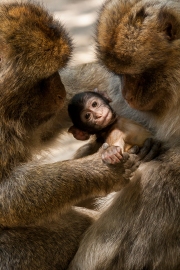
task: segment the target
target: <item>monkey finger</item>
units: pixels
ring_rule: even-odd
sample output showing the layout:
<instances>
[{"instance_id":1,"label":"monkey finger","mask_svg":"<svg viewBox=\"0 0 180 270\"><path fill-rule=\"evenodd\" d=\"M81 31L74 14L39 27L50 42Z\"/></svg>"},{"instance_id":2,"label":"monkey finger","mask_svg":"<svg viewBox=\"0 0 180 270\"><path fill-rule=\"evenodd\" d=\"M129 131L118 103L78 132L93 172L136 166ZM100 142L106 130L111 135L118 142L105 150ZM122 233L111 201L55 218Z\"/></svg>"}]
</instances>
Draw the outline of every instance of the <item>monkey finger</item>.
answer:
<instances>
[{"instance_id":1,"label":"monkey finger","mask_svg":"<svg viewBox=\"0 0 180 270\"><path fill-rule=\"evenodd\" d=\"M107 163L110 164L114 164L119 163L122 158L122 157L118 152L115 154L107 152L106 152L102 154L102 160Z\"/></svg>"},{"instance_id":2,"label":"monkey finger","mask_svg":"<svg viewBox=\"0 0 180 270\"><path fill-rule=\"evenodd\" d=\"M108 154L107 151L103 153L102 152L101 158L102 156L102 160L108 163L111 163L109 152Z\"/></svg>"},{"instance_id":3,"label":"monkey finger","mask_svg":"<svg viewBox=\"0 0 180 270\"><path fill-rule=\"evenodd\" d=\"M153 139L151 138L147 138L149 139L146 139L143 145L143 146L140 150L138 154L139 159L141 160L145 158L145 156L149 153L151 149L153 144Z\"/></svg>"},{"instance_id":4,"label":"monkey finger","mask_svg":"<svg viewBox=\"0 0 180 270\"><path fill-rule=\"evenodd\" d=\"M119 158L116 157L116 155L112 155L110 158L111 160L111 164L115 164L120 162Z\"/></svg>"},{"instance_id":5,"label":"monkey finger","mask_svg":"<svg viewBox=\"0 0 180 270\"><path fill-rule=\"evenodd\" d=\"M107 159L105 158L110 158L110 159L114 157L115 155L113 151L111 150L112 151L106 151L104 154L104 158Z\"/></svg>"},{"instance_id":6,"label":"monkey finger","mask_svg":"<svg viewBox=\"0 0 180 270\"><path fill-rule=\"evenodd\" d=\"M124 157L118 152L116 152L115 156L120 160Z\"/></svg>"},{"instance_id":7,"label":"monkey finger","mask_svg":"<svg viewBox=\"0 0 180 270\"><path fill-rule=\"evenodd\" d=\"M120 147L118 146L111 146L106 149L108 150L105 150L102 154L102 160L107 163L110 164L115 164L120 162L121 159L122 161L122 156L121 152L122 152Z\"/></svg>"},{"instance_id":8,"label":"monkey finger","mask_svg":"<svg viewBox=\"0 0 180 270\"><path fill-rule=\"evenodd\" d=\"M122 152L120 147L119 146L117 147L118 146L113 146L112 149L111 159L115 162L112 164L119 163L122 158Z\"/></svg>"},{"instance_id":9,"label":"monkey finger","mask_svg":"<svg viewBox=\"0 0 180 270\"><path fill-rule=\"evenodd\" d=\"M130 154L138 154L140 150L139 146L135 145L129 149L128 152Z\"/></svg>"},{"instance_id":10,"label":"monkey finger","mask_svg":"<svg viewBox=\"0 0 180 270\"><path fill-rule=\"evenodd\" d=\"M158 156L158 155L160 152L161 147L161 143L158 141L154 141L154 145L153 143L152 147L149 152L145 157L143 160L143 161L147 162L153 159Z\"/></svg>"},{"instance_id":11,"label":"monkey finger","mask_svg":"<svg viewBox=\"0 0 180 270\"><path fill-rule=\"evenodd\" d=\"M109 164L113 164L111 158L108 156L106 156L102 155L102 159L105 163Z\"/></svg>"},{"instance_id":12,"label":"monkey finger","mask_svg":"<svg viewBox=\"0 0 180 270\"><path fill-rule=\"evenodd\" d=\"M110 146L108 149L103 151L102 156L103 154L104 158L109 157L115 154L113 151L113 150Z\"/></svg>"},{"instance_id":13,"label":"monkey finger","mask_svg":"<svg viewBox=\"0 0 180 270\"><path fill-rule=\"evenodd\" d=\"M160 151L161 147L161 143L158 141L151 138L148 138L144 143L143 147L140 150L138 154L139 159L145 161L149 161L153 159L157 156Z\"/></svg>"},{"instance_id":14,"label":"monkey finger","mask_svg":"<svg viewBox=\"0 0 180 270\"><path fill-rule=\"evenodd\" d=\"M115 156L118 158L119 162L123 159L122 155L119 154Z\"/></svg>"},{"instance_id":15,"label":"monkey finger","mask_svg":"<svg viewBox=\"0 0 180 270\"><path fill-rule=\"evenodd\" d=\"M129 153L128 152L124 152L122 155L123 159L123 162L126 162L129 158Z\"/></svg>"}]
</instances>

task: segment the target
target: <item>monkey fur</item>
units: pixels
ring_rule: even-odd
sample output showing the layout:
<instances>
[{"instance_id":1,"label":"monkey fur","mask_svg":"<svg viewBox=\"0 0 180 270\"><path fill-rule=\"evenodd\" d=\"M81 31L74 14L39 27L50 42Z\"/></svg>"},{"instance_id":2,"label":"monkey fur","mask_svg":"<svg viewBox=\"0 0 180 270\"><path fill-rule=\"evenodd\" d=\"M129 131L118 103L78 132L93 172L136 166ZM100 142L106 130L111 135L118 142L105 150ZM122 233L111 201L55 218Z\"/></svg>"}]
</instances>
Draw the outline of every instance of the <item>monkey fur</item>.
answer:
<instances>
[{"instance_id":1,"label":"monkey fur","mask_svg":"<svg viewBox=\"0 0 180 270\"><path fill-rule=\"evenodd\" d=\"M40 5L30 2L22 3L0 3L0 110L1 114L0 129L0 172L1 176L0 191L0 270L18 269L39 270L66 269L77 249L83 233L97 217L97 212L70 207L79 201L92 195L97 196L119 189L128 183L131 171L127 176L128 169L132 169L135 164L136 158L132 155L118 166L107 166L102 161L99 153L81 159L45 164L37 160L37 154L41 154L41 150L46 149L51 145L58 135L70 122L67 115L66 98L66 92L58 71L65 68L72 53L72 42L63 26L58 22ZM74 94L72 89L67 95L67 99Z\"/></svg>"},{"instance_id":2,"label":"monkey fur","mask_svg":"<svg viewBox=\"0 0 180 270\"><path fill-rule=\"evenodd\" d=\"M69 268L73 270L180 270L180 264L180 168L179 164L180 158L180 105L180 2L176 0L169 1L165 0L107 0L100 11L96 31L97 53L98 59L105 68L115 74L120 79L119 92L115 87L110 96L114 102L114 109L120 114L138 121L154 131L156 138L163 142L165 146L160 155L154 160L141 165L129 184L116 194L112 200L109 207L93 225L87 231Z\"/></svg>"}]
</instances>

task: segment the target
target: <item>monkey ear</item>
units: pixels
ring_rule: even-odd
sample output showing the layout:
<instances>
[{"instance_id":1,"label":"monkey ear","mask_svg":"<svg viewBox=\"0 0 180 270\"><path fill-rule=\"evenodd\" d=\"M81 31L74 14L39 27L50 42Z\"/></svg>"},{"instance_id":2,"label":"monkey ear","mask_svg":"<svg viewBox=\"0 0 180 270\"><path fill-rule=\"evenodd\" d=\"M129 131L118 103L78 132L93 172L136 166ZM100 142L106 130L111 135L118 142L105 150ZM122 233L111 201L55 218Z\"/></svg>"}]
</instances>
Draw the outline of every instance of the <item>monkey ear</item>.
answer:
<instances>
[{"instance_id":1,"label":"monkey ear","mask_svg":"<svg viewBox=\"0 0 180 270\"><path fill-rule=\"evenodd\" d=\"M178 31L180 26L174 14L170 13L168 10L164 9L162 9L159 14L160 29L164 32L168 40L173 40L177 39L179 35Z\"/></svg>"},{"instance_id":2,"label":"monkey ear","mask_svg":"<svg viewBox=\"0 0 180 270\"><path fill-rule=\"evenodd\" d=\"M90 134L87 132L80 130L73 125L74 126L71 126L68 130L69 133L72 133L75 139L85 141L83 140L88 140L90 138Z\"/></svg>"},{"instance_id":3,"label":"monkey ear","mask_svg":"<svg viewBox=\"0 0 180 270\"><path fill-rule=\"evenodd\" d=\"M101 95L107 99L108 102L109 100L109 103L112 102L112 98L111 100L110 98L107 94L106 92L100 91L99 91L96 87L93 91L100 94Z\"/></svg>"}]
</instances>

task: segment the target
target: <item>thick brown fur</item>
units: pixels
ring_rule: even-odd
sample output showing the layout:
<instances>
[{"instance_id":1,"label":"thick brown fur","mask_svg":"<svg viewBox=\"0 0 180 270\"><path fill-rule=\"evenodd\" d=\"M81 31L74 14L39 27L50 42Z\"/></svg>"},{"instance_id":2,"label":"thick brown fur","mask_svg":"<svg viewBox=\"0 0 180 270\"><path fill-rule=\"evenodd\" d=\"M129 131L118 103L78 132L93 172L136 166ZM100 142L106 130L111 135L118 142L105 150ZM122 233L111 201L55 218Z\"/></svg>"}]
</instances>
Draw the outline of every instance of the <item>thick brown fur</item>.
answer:
<instances>
[{"instance_id":1,"label":"thick brown fur","mask_svg":"<svg viewBox=\"0 0 180 270\"><path fill-rule=\"evenodd\" d=\"M83 233L97 217L97 213L78 209L71 209L72 205L79 201L92 195L101 195L120 188L130 182L127 173L124 177L127 166L133 166L133 156L126 162L122 162L118 167L106 166L102 161L99 153L83 159L45 164L36 159L37 154L41 154L41 150L48 147L57 136L64 126L68 126L68 119L66 111L65 88L58 73L59 69L63 69L71 56L72 48L72 42L62 25L56 21L40 6L31 2L21 3L0 4L0 112L1 116L0 127L0 172L1 176L0 185L0 270L23 269L41 269L45 270L60 269L66 269L77 249ZM74 94L69 92L68 97Z\"/></svg>"},{"instance_id":2,"label":"thick brown fur","mask_svg":"<svg viewBox=\"0 0 180 270\"><path fill-rule=\"evenodd\" d=\"M97 46L97 54L101 63L120 78L119 92L115 89L111 91L110 97L114 102L114 107L119 114L133 119L142 123L155 132L155 136L165 144L167 148L153 161L141 165L136 174L128 185L116 195L109 207L93 225L89 228L69 269L76 270L180 270L180 264L180 168L179 164L180 156L180 74L180 3L176 0L169 1L165 0L156 1L144 0L107 0L100 11L96 34Z\"/></svg>"}]
</instances>

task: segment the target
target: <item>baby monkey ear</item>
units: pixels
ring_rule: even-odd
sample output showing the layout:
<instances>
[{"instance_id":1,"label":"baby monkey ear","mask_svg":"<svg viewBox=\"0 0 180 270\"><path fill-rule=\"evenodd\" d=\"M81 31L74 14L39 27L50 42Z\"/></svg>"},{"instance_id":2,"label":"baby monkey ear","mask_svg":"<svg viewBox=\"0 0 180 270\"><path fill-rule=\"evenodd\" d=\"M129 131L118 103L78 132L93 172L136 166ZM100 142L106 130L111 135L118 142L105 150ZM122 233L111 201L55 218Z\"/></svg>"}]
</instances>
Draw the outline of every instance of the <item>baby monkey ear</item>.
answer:
<instances>
[{"instance_id":1,"label":"baby monkey ear","mask_svg":"<svg viewBox=\"0 0 180 270\"><path fill-rule=\"evenodd\" d=\"M75 139L85 141L83 140L88 140L90 138L90 134L87 132L80 130L73 125L74 126L71 126L68 130L69 133L72 133Z\"/></svg>"},{"instance_id":2,"label":"baby monkey ear","mask_svg":"<svg viewBox=\"0 0 180 270\"><path fill-rule=\"evenodd\" d=\"M100 94L101 95L107 99L108 102L109 100L109 103L112 102L112 101L109 96L108 96L106 92L100 91L99 91L96 87L93 91Z\"/></svg>"}]
</instances>

